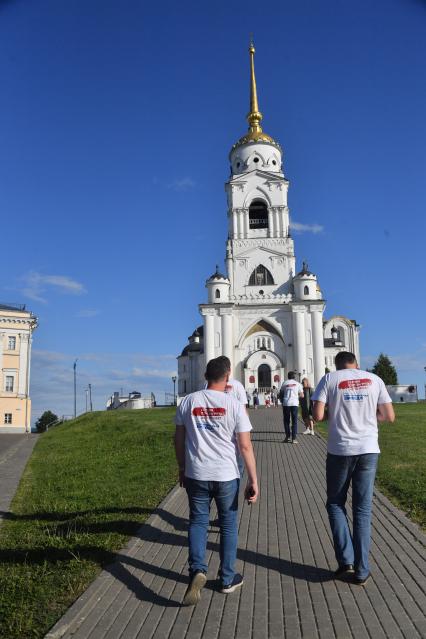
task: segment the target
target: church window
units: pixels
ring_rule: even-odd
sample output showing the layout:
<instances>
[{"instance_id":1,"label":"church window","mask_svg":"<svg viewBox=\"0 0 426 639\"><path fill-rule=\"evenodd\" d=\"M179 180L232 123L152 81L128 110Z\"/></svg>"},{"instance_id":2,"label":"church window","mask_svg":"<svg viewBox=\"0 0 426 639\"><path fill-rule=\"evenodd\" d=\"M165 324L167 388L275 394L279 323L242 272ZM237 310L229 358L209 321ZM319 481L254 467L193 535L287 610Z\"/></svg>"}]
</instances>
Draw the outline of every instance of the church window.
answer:
<instances>
[{"instance_id":1,"label":"church window","mask_svg":"<svg viewBox=\"0 0 426 639\"><path fill-rule=\"evenodd\" d=\"M275 166L277 164L276 160L272 160L272 164Z\"/></svg>"},{"instance_id":2,"label":"church window","mask_svg":"<svg viewBox=\"0 0 426 639\"><path fill-rule=\"evenodd\" d=\"M271 349L271 340L272 339L268 338L268 349Z\"/></svg>"},{"instance_id":3,"label":"church window","mask_svg":"<svg viewBox=\"0 0 426 639\"><path fill-rule=\"evenodd\" d=\"M263 290L259 290L259 294L262 295L264 295L264 291Z\"/></svg>"},{"instance_id":4,"label":"church window","mask_svg":"<svg viewBox=\"0 0 426 639\"><path fill-rule=\"evenodd\" d=\"M12 413L5 413L4 416L4 424L11 424L12 422Z\"/></svg>"},{"instance_id":5,"label":"church window","mask_svg":"<svg viewBox=\"0 0 426 639\"><path fill-rule=\"evenodd\" d=\"M266 340L264 337L262 340L262 347L265 348L266 348Z\"/></svg>"},{"instance_id":6,"label":"church window","mask_svg":"<svg viewBox=\"0 0 426 639\"><path fill-rule=\"evenodd\" d=\"M309 288L308 286L304 286L304 295L309 295Z\"/></svg>"},{"instance_id":7,"label":"church window","mask_svg":"<svg viewBox=\"0 0 426 639\"><path fill-rule=\"evenodd\" d=\"M251 275L249 281L249 286L273 285L274 281L270 272L267 268L262 265L258 265L254 270Z\"/></svg>"},{"instance_id":8,"label":"church window","mask_svg":"<svg viewBox=\"0 0 426 639\"><path fill-rule=\"evenodd\" d=\"M253 161L254 163L258 163L259 162L259 158L257 157L255 157Z\"/></svg>"},{"instance_id":9,"label":"church window","mask_svg":"<svg viewBox=\"0 0 426 639\"><path fill-rule=\"evenodd\" d=\"M16 348L16 337L14 336L9 336L8 341L8 350L15 350Z\"/></svg>"},{"instance_id":10,"label":"church window","mask_svg":"<svg viewBox=\"0 0 426 639\"><path fill-rule=\"evenodd\" d=\"M220 290L218 289L216 289L215 294L215 298L218 299L220 298Z\"/></svg>"},{"instance_id":11,"label":"church window","mask_svg":"<svg viewBox=\"0 0 426 639\"><path fill-rule=\"evenodd\" d=\"M8 392L13 392L14 386L14 377L12 376L6 376L5 379L5 391Z\"/></svg>"},{"instance_id":12,"label":"church window","mask_svg":"<svg viewBox=\"0 0 426 639\"><path fill-rule=\"evenodd\" d=\"M255 199L250 205L249 210L249 225L250 229L257 229L268 228L268 211L266 203L264 201Z\"/></svg>"}]
</instances>

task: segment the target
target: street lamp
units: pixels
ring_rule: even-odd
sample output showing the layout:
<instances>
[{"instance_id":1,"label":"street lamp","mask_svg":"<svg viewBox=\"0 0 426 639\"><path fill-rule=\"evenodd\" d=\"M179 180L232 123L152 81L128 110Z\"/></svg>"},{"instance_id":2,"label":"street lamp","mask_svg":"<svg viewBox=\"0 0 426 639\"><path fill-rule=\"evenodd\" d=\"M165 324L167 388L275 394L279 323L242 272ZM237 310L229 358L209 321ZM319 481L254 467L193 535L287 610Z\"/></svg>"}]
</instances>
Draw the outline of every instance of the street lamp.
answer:
<instances>
[{"instance_id":1,"label":"street lamp","mask_svg":"<svg viewBox=\"0 0 426 639\"><path fill-rule=\"evenodd\" d=\"M76 418L77 411L76 406L76 368L78 359L75 359L73 366L74 374L74 418Z\"/></svg>"},{"instance_id":2,"label":"street lamp","mask_svg":"<svg viewBox=\"0 0 426 639\"><path fill-rule=\"evenodd\" d=\"M176 396L175 387L177 378L176 376L172 376L172 380L174 388L173 392L173 396L174 400L173 399L173 404L176 405Z\"/></svg>"}]
</instances>

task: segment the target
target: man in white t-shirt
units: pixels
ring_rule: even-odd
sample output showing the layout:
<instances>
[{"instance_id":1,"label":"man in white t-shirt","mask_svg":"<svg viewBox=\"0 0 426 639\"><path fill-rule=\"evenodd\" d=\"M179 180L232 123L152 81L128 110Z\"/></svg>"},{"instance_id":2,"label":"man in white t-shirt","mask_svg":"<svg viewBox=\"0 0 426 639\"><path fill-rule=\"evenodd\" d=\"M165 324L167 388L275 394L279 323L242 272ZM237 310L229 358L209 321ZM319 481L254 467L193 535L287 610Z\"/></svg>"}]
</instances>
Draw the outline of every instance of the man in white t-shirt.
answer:
<instances>
[{"instance_id":1,"label":"man in white t-shirt","mask_svg":"<svg viewBox=\"0 0 426 639\"><path fill-rule=\"evenodd\" d=\"M353 353L342 351L335 356L336 371L325 375L320 381L312 398L314 402L313 417L316 422L325 419L325 407L328 406L328 450L326 467L327 485L327 509L334 542L335 555L339 566L335 574L340 576L354 573L353 579L355 584L364 585L370 576L368 559L370 543L371 510L374 483L379 451L377 422L394 421L395 417L391 399L382 380L372 373L358 369L356 359ZM353 532L351 536L345 509L348 489L352 481Z\"/></svg>"},{"instance_id":2,"label":"man in white t-shirt","mask_svg":"<svg viewBox=\"0 0 426 639\"><path fill-rule=\"evenodd\" d=\"M294 444L298 444L297 437L297 424L298 416L299 398L303 396L303 388L301 384L296 381L296 374L292 371L288 373L288 378L282 385L279 394L279 398L283 406L283 416L285 432L285 443L290 441ZM291 422L291 435L290 432L290 420Z\"/></svg>"},{"instance_id":3,"label":"man in white t-shirt","mask_svg":"<svg viewBox=\"0 0 426 639\"><path fill-rule=\"evenodd\" d=\"M228 367L221 357L209 361L206 369L207 389L192 393L183 399L176 413L175 451L178 463L180 484L185 486L188 496L190 513L189 530L189 559L190 583L183 599L183 605L194 605L199 601L201 588L206 584L207 565L205 559L211 499L215 500L218 509L220 532L220 566L221 592L226 594L234 591L243 584L242 576L234 572L237 548L238 534L237 524L239 479L237 455L239 450L245 462L248 476L245 497L250 504L257 500L258 490L255 459L250 437L251 425L245 409L231 394L224 392L229 379Z\"/></svg>"}]
</instances>

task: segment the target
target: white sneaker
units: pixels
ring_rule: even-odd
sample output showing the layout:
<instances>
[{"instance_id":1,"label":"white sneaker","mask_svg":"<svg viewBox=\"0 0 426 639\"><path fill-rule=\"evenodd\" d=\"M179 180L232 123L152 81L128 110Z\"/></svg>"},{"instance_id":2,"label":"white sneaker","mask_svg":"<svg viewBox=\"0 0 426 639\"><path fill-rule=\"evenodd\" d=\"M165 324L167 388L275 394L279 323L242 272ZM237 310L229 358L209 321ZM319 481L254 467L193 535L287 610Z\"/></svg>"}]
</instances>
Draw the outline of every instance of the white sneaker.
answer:
<instances>
[{"instance_id":1,"label":"white sneaker","mask_svg":"<svg viewBox=\"0 0 426 639\"><path fill-rule=\"evenodd\" d=\"M311 433L310 429L307 428L303 433L305 435L309 434Z\"/></svg>"},{"instance_id":2,"label":"white sneaker","mask_svg":"<svg viewBox=\"0 0 426 639\"><path fill-rule=\"evenodd\" d=\"M313 430L310 430L310 433L313 437L315 434Z\"/></svg>"}]
</instances>

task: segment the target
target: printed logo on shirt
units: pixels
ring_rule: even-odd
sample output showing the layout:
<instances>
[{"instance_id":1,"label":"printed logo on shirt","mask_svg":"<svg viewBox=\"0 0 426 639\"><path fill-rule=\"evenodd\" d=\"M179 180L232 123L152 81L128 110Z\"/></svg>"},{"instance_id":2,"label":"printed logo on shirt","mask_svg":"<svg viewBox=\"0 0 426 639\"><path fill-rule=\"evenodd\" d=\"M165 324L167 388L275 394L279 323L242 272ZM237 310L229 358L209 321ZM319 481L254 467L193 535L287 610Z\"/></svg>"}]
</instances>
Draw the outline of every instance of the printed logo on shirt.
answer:
<instances>
[{"instance_id":1,"label":"printed logo on shirt","mask_svg":"<svg viewBox=\"0 0 426 639\"><path fill-rule=\"evenodd\" d=\"M233 388L233 386L229 384L227 384L225 388L225 392L227 393L232 392Z\"/></svg>"},{"instance_id":2,"label":"printed logo on shirt","mask_svg":"<svg viewBox=\"0 0 426 639\"><path fill-rule=\"evenodd\" d=\"M354 379L344 380L339 383L338 388L344 391L343 396L344 401L363 401L364 397L368 397L368 393L362 393L361 391L366 389L372 384L372 380L368 378L364 378L360 379Z\"/></svg>"},{"instance_id":3,"label":"printed logo on shirt","mask_svg":"<svg viewBox=\"0 0 426 639\"><path fill-rule=\"evenodd\" d=\"M339 383L338 388L344 390L359 390L367 388L372 384L372 380L368 378L363 378L361 379L354 379L344 380Z\"/></svg>"},{"instance_id":4,"label":"printed logo on shirt","mask_svg":"<svg viewBox=\"0 0 426 639\"><path fill-rule=\"evenodd\" d=\"M223 407L193 407L192 414L197 417L202 417L209 418L207 417L222 418L226 413L226 409Z\"/></svg>"}]
</instances>

